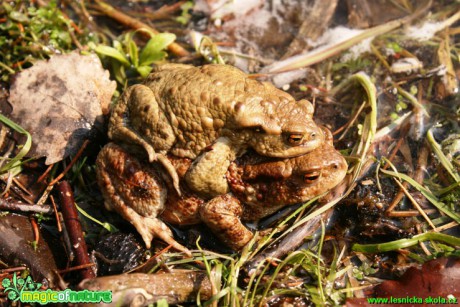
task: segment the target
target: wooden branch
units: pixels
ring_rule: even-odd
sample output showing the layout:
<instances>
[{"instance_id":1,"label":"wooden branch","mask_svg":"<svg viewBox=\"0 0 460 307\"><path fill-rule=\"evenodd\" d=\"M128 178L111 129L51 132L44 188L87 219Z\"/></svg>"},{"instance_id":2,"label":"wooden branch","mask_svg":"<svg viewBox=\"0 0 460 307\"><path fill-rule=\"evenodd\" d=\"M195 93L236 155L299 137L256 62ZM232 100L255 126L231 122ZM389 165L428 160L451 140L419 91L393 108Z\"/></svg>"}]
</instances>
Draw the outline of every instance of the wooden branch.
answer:
<instances>
[{"instance_id":1,"label":"wooden branch","mask_svg":"<svg viewBox=\"0 0 460 307\"><path fill-rule=\"evenodd\" d=\"M72 190L69 183L67 181L63 181L58 184L58 188L62 212L66 228L68 232L71 243L76 255L77 265L82 266L80 265L92 264L89 257L81 226L76 208ZM87 267L81 270L81 275L82 279L91 279L95 277L95 274L91 267Z\"/></svg>"},{"instance_id":2,"label":"wooden branch","mask_svg":"<svg viewBox=\"0 0 460 307\"><path fill-rule=\"evenodd\" d=\"M125 25L126 26L137 30L142 28L156 34L160 32L144 23L117 10L113 7L102 1L95 1L99 10L109 17ZM173 43L168 46L168 50L177 56L182 57L191 55L188 51L178 44L177 43Z\"/></svg>"},{"instance_id":3,"label":"wooden branch","mask_svg":"<svg viewBox=\"0 0 460 307\"><path fill-rule=\"evenodd\" d=\"M150 274L138 273L117 275L100 277L90 280L86 280L79 284L79 288L96 291L112 291L113 301L122 306L130 306L134 302L140 302L142 306L154 303L161 299L165 299L170 304L179 304L187 302L195 302L198 294L199 293L202 302L211 298L211 284L206 272L202 271L180 270L175 270L171 272Z\"/></svg>"}]
</instances>

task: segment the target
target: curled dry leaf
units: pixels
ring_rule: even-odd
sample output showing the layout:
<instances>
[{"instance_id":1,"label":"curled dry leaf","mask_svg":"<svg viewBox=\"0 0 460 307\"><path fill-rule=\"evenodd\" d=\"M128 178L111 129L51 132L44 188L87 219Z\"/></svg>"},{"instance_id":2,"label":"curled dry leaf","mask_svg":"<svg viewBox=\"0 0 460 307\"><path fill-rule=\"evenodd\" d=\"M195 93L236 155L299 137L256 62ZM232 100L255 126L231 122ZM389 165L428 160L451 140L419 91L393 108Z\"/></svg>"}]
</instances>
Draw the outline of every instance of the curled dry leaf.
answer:
<instances>
[{"instance_id":1,"label":"curled dry leaf","mask_svg":"<svg viewBox=\"0 0 460 307\"><path fill-rule=\"evenodd\" d=\"M13 120L31 133L33 142L33 146L30 155L37 156L46 156L46 164L55 163L76 152L93 127L99 127L102 122L102 114L108 112L108 107L113 93L116 87L116 82L110 81L108 71L104 70L97 56L93 55L81 55L75 52L65 55L55 55L48 61L37 62L33 67L17 74L12 83L9 101L12 106L13 110L10 116Z\"/></svg>"},{"instance_id":2,"label":"curled dry leaf","mask_svg":"<svg viewBox=\"0 0 460 307\"><path fill-rule=\"evenodd\" d=\"M397 297L416 296L425 298L441 296L447 298L450 294L458 299L460 294L459 284L460 280L460 260L456 257L450 257L446 258L441 258L429 261L423 264L421 269L413 267L409 268L399 280L395 281L388 280L377 286L374 290L377 297Z\"/></svg>"},{"instance_id":3,"label":"curled dry leaf","mask_svg":"<svg viewBox=\"0 0 460 307\"><path fill-rule=\"evenodd\" d=\"M347 299L346 306L368 306L369 302L368 298L374 299L375 298L393 298L393 302L403 302L404 298L408 302L414 303L411 306L419 304L424 306L437 305L444 305L449 306L458 305L458 300L460 297L460 289L459 285L460 279L460 262L458 257L452 256L432 260L427 262L420 268L412 267L407 270L399 280L387 280L382 283L369 292L367 298L351 298Z\"/></svg>"},{"instance_id":4,"label":"curled dry leaf","mask_svg":"<svg viewBox=\"0 0 460 307\"><path fill-rule=\"evenodd\" d=\"M65 265L65 258L62 247L54 241L51 245L48 239L45 241L43 240L45 233L40 229L40 238L35 249L31 243L37 238L34 238L34 231L28 217L18 215L8 214L0 217L0 249L0 254L3 261L13 266L21 265L25 265L31 273L34 280L40 282L46 277L49 287L54 287L58 285L59 281L58 275L56 274L58 265ZM58 258L64 260L57 264L53 254L53 246L55 253L59 253Z\"/></svg>"}]
</instances>

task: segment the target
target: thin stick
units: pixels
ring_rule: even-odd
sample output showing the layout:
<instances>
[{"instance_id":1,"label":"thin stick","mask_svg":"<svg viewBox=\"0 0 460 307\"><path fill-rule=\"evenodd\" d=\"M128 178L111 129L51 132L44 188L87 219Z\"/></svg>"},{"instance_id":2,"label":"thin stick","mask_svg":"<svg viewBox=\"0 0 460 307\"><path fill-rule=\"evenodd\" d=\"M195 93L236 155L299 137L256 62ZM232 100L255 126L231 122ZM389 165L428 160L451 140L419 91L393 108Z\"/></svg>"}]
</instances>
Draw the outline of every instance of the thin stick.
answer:
<instances>
[{"instance_id":1,"label":"thin stick","mask_svg":"<svg viewBox=\"0 0 460 307\"><path fill-rule=\"evenodd\" d=\"M81 155L84 149L85 149L89 142L89 140L85 140L81 147L75 156L61 174L56 177L49 185L49 186L53 186L55 184L65 176L65 175L76 162Z\"/></svg>"},{"instance_id":2,"label":"thin stick","mask_svg":"<svg viewBox=\"0 0 460 307\"><path fill-rule=\"evenodd\" d=\"M383 168L385 171L390 165L390 163L387 163L389 162L393 162L392 161L396 155L401 146L403 141L404 141L404 137L400 137L398 141L392 151L389 157L388 156L388 161Z\"/></svg>"},{"instance_id":3,"label":"thin stick","mask_svg":"<svg viewBox=\"0 0 460 307\"><path fill-rule=\"evenodd\" d=\"M416 210L410 210L406 211L393 211L388 213L387 215L393 217L404 217L419 216L420 214L420 212ZM425 210L424 210L426 214L432 214L436 212L436 210L434 209L427 209Z\"/></svg>"},{"instance_id":4,"label":"thin stick","mask_svg":"<svg viewBox=\"0 0 460 307\"><path fill-rule=\"evenodd\" d=\"M95 278L95 274L91 267L92 267L92 263L89 257L85 240L83 234L81 225L78 217L78 213L76 209L72 190L69 183L66 180L58 184L59 195L64 222L70 238L73 250L75 251L77 264L78 266L90 264L89 266L81 270L81 279L90 279Z\"/></svg>"},{"instance_id":5,"label":"thin stick","mask_svg":"<svg viewBox=\"0 0 460 307\"><path fill-rule=\"evenodd\" d=\"M38 243L40 239L40 233L39 228L37 222L33 216L32 216L29 218L30 220L34 235L34 241Z\"/></svg>"},{"instance_id":6,"label":"thin stick","mask_svg":"<svg viewBox=\"0 0 460 307\"><path fill-rule=\"evenodd\" d=\"M87 263L89 264L85 264L76 266L61 270L59 270L59 274L62 274L60 275L74 271L85 269L91 269L91 268L96 265L93 263Z\"/></svg>"},{"instance_id":7,"label":"thin stick","mask_svg":"<svg viewBox=\"0 0 460 307\"><path fill-rule=\"evenodd\" d=\"M26 204L17 202L10 202L3 199L0 199L0 210L13 211L27 212L31 212L45 214L51 214L53 210L49 205L48 205Z\"/></svg>"},{"instance_id":8,"label":"thin stick","mask_svg":"<svg viewBox=\"0 0 460 307\"><path fill-rule=\"evenodd\" d=\"M20 266L18 267L8 268L0 270L1 275L2 274L7 273L11 273L25 270L28 268L25 266Z\"/></svg>"},{"instance_id":9,"label":"thin stick","mask_svg":"<svg viewBox=\"0 0 460 307\"><path fill-rule=\"evenodd\" d=\"M455 221L451 221L453 222L448 223L434 229L434 231L439 232L452 228L458 226L458 223Z\"/></svg>"},{"instance_id":10,"label":"thin stick","mask_svg":"<svg viewBox=\"0 0 460 307\"><path fill-rule=\"evenodd\" d=\"M349 122L342 127L335 131L333 134L334 135L343 130L341 129L346 127L346 128L344 132L339 138L339 140L340 140L345 137L346 134L350 128L357 119L366 105L366 102L363 102L352 118L351 118Z\"/></svg>"},{"instance_id":11,"label":"thin stick","mask_svg":"<svg viewBox=\"0 0 460 307\"><path fill-rule=\"evenodd\" d=\"M59 234L60 233L62 232L62 227L59 216L56 204L52 195L50 195L51 202L53 206L55 215L56 222Z\"/></svg>"},{"instance_id":12,"label":"thin stick","mask_svg":"<svg viewBox=\"0 0 460 307\"><path fill-rule=\"evenodd\" d=\"M426 214L417 202L403 185L395 178L394 177L395 181L404 192L414 206L420 213L428 223L433 229L436 229L436 227L432 222L431 220Z\"/></svg>"},{"instance_id":13,"label":"thin stick","mask_svg":"<svg viewBox=\"0 0 460 307\"><path fill-rule=\"evenodd\" d=\"M155 34L160 33L156 29L136 19L125 14L106 3L105 2L96 0L96 4L98 5L98 9L106 15L111 18L123 24L128 27L138 30L141 29L145 29ZM191 55L190 53L177 43L172 43L168 46L168 50L177 56L182 57Z\"/></svg>"},{"instance_id":14,"label":"thin stick","mask_svg":"<svg viewBox=\"0 0 460 307\"><path fill-rule=\"evenodd\" d=\"M54 165L55 164L52 164L48 166L48 167L42 175L37 179L37 183L39 183L44 180L49 173L52 169Z\"/></svg>"},{"instance_id":15,"label":"thin stick","mask_svg":"<svg viewBox=\"0 0 460 307\"><path fill-rule=\"evenodd\" d=\"M21 185L23 184L16 179L14 177L12 180L16 185L18 187L24 192L28 195L31 196L32 196L32 193L23 185Z\"/></svg>"}]
</instances>

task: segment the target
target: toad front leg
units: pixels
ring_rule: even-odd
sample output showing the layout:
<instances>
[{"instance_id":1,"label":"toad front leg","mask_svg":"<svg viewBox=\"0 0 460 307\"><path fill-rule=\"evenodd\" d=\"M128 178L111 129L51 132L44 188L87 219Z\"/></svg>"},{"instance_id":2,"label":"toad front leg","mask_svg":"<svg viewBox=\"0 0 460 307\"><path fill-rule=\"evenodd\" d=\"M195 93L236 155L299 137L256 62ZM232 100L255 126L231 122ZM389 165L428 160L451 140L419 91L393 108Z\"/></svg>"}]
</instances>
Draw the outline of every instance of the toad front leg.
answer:
<instances>
[{"instance_id":1,"label":"toad front leg","mask_svg":"<svg viewBox=\"0 0 460 307\"><path fill-rule=\"evenodd\" d=\"M180 193L178 175L173 166L165 155L175 142L176 137L168 120L164 115L157 102L154 94L150 88L142 84L138 84L131 87L126 90L112 111L109 123L108 135L112 140L129 145L133 144L140 146L146 150L150 163L157 160L163 165L170 175L173 180L174 188Z\"/></svg>"},{"instance_id":2,"label":"toad front leg","mask_svg":"<svg viewBox=\"0 0 460 307\"><path fill-rule=\"evenodd\" d=\"M142 237L148 249L150 247L153 237L157 237L170 245L177 250L182 251L189 255L189 250L174 240L171 230L160 220L156 217L163 211L167 191L155 170L149 165L141 165L137 159L133 157L121 147L113 143L109 143L100 152L96 161L96 167L98 183L105 200L105 205L107 209L117 211L122 217L133 225Z\"/></svg>"},{"instance_id":3,"label":"toad front leg","mask_svg":"<svg viewBox=\"0 0 460 307\"><path fill-rule=\"evenodd\" d=\"M226 137L221 137L216 140L216 142L202 153L194 162L186 173L185 179L189 187L200 195L209 199L216 196L225 194L229 192L227 180L225 175L230 164L236 157L239 150L237 146L232 146L231 141Z\"/></svg>"},{"instance_id":4,"label":"toad front leg","mask_svg":"<svg viewBox=\"0 0 460 307\"><path fill-rule=\"evenodd\" d=\"M242 223L240 219L243 212L240 201L230 194L226 194L214 198L205 204L202 205L199 210L200 219L210 228L217 237L223 241L226 245L235 250L241 250L253 237L253 233L246 228Z\"/></svg>"}]
</instances>

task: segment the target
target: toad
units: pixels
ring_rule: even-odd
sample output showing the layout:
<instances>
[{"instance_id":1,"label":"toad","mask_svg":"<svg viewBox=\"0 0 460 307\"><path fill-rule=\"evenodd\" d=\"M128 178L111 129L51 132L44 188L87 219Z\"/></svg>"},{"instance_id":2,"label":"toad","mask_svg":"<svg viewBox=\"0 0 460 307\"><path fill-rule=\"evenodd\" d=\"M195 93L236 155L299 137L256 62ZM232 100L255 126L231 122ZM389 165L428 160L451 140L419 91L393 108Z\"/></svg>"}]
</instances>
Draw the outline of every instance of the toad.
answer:
<instances>
[{"instance_id":1,"label":"toad","mask_svg":"<svg viewBox=\"0 0 460 307\"><path fill-rule=\"evenodd\" d=\"M113 209L134 225L149 249L153 237L158 237L179 251L189 251L173 239L172 233L163 221L179 225L188 225L203 222L227 245L236 250L241 249L253 236L252 232L245 227L242 222L255 221L272 214L283 207L303 202L322 194L333 188L344 178L347 168L346 160L333 147L331 142L325 141L320 147L306 154L293 158L280 159L263 157L251 151L231 163L225 176L232 192L217 196L208 201L191 192L181 180L183 194L178 195L169 176L165 175L158 163L147 163L144 159L135 157L122 147L111 142L102 149L96 161L98 182L105 199L105 204L108 209ZM191 165L191 160L187 158L168 157L181 179Z\"/></svg>"},{"instance_id":2,"label":"toad","mask_svg":"<svg viewBox=\"0 0 460 307\"><path fill-rule=\"evenodd\" d=\"M165 64L155 68L143 83L131 86L124 93L112 111L109 123L109 137L116 143L125 143L145 149L150 162L159 161L173 178L174 186L180 195L179 177L167 154L182 158L197 159L184 177L190 188L206 198L211 198L229 192L225 174L231 161L242 154L250 147L263 156L286 158L302 155L320 146L324 139L323 131L312 121L313 105L306 100L297 101L290 95L276 88L272 84L251 79L244 73L236 68L226 65L208 65L197 67L181 64Z\"/></svg>"}]
</instances>

